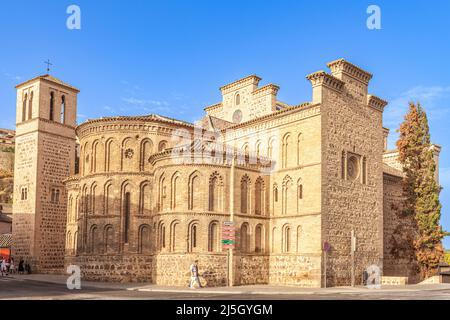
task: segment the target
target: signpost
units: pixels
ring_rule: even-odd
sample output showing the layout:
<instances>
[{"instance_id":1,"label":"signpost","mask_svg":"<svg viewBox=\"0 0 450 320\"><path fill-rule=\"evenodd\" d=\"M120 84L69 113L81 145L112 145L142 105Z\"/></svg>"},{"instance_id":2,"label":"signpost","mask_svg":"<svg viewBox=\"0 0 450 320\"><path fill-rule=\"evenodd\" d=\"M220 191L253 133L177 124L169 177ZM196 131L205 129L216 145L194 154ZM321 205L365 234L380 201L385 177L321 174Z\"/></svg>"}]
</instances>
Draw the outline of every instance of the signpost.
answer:
<instances>
[{"instance_id":1,"label":"signpost","mask_svg":"<svg viewBox=\"0 0 450 320\"><path fill-rule=\"evenodd\" d=\"M235 227L233 222L229 221L225 221L223 224L222 231L222 241L223 249L234 249L235 245Z\"/></svg>"},{"instance_id":2,"label":"signpost","mask_svg":"<svg viewBox=\"0 0 450 320\"><path fill-rule=\"evenodd\" d=\"M222 238L221 242L222 242L223 249L228 251L228 255L227 256L228 260L227 264L228 272L227 271L228 277L228 285L232 287L232 250L234 249L236 241L235 238L235 229L234 222L230 221L226 221L223 223L222 230Z\"/></svg>"}]
</instances>

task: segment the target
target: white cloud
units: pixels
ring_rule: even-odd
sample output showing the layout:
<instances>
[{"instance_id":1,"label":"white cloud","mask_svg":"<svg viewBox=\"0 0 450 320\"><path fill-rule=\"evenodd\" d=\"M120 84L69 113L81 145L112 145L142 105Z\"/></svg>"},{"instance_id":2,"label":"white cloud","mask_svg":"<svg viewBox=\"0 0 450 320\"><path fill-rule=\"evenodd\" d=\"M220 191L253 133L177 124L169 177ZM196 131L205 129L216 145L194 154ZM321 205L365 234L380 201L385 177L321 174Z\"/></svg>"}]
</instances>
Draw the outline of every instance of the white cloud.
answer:
<instances>
[{"instance_id":1,"label":"white cloud","mask_svg":"<svg viewBox=\"0 0 450 320\"><path fill-rule=\"evenodd\" d=\"M123 101L131 105L142 106L142 107L147 106L156 106L158 107L163 106L167 106L170 104L166 101L153 100L139 99L135 98L131 97L132 98L122 98Z\"/></svg>"},{"instance_id":2,"label":"white cloud","mask_svg":"<svg viewBox=\"0 0 450 320\"><path fill-rule=\"evenodd\" d=\"M5 73L7 72L3 73L3 75L11 80L16 81L21 81L22 79L22 77L18 75L13 75L9 73Z\"/></svg>"}]
</instances>

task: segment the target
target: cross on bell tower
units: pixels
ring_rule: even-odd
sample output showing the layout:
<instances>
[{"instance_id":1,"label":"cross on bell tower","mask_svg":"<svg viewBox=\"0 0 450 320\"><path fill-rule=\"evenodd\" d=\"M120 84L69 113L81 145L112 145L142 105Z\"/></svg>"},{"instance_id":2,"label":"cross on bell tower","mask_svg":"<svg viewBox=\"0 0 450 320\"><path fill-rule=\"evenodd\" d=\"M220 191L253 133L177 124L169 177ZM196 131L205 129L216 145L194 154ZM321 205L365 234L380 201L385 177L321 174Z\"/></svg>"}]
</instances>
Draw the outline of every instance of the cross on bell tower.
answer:
<instances>
[{"instance_id":1,"label":"cross on bell tower","mask_svg":"<svg viewBox=\"0 0 450 320\"><path fill-rule=\"evenodd\" d=\"M47 74L49 74L50 70L50 66L54 65L49 61L51 60L47 59L48 60L43 62L46 64L47 64Z\"/></svg>"}]
</instances>

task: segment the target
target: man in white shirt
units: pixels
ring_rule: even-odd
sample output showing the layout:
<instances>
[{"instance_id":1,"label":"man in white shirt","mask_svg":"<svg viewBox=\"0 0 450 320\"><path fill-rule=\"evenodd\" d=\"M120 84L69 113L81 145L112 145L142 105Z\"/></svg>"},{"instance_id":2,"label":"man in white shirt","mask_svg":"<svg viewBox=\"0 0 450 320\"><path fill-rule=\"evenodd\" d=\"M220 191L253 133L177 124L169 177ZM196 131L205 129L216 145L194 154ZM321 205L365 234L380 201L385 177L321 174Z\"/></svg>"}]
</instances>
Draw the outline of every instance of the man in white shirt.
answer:
<instances>
[{"instance_id":1,"label":"man in white shirt","mask_svg":"<svg viewBox=\"0 0 450 320\"><path fill-rule=\"evenodd\" d=\"M195 289L195 284L197 283L199 288L202 288L199 277L198 268L198 260L195 260L193 264L190 267L191 278L189 286L191 289Z\"/></svg>"}]
</instances>

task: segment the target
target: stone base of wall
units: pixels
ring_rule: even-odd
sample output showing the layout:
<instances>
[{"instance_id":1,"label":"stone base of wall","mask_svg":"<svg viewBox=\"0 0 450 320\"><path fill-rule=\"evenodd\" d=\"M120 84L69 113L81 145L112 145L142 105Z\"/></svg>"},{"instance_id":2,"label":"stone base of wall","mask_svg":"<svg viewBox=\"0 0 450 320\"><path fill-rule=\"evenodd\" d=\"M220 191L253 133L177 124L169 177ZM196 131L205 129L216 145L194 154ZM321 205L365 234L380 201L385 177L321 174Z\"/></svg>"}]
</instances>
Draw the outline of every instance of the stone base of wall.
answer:
<instances>
[{"instance_id":1,"label":"stone base of wall","mask_svg":"<svg viewBox=\"0 0 450 320\"><path fill-rule=\"evenodd\" d=\"M89 281L120 282L152 282L153 278L153 267L154 260L153 256L141 255L97 255L95 256L88 256L66 257L65 263L66 267L71 264L80 266L81 269L82 279Z\"/></svg>"},{"instance_id":2,"label":"stone base of wall","mask_svg":"<svg viewBox=\"0 0 450 320\"><path fill-rule=\"evenodd\" d=\"M293 285L303 287L321 288L321 255L311 255L281 254L279 255L271 255L269 261L269 283L276 285Z\"/></svg>"},{"instance_id":3,"label":"stone base of wall","mask_svg":"<svg viewBox=\"0 0 450 320\"><path fill-rule=\"evenodd\" d=\"M97 255L93 256L83 255L75 257L66 257L66 267L71 264L80 266L83 279L89 281L122 282L145 282L159 285L176 286L184 287L188 286L190 279L190 265L198 259L199 272L208 287L226 286L228 282L228 259L226 253L206 254L181 254L135 255ZM320 287L321 283L320 266L321 260L319 256L281 255L234 255L234 285L270 284L275 285L294 285L304 287Z\"/></svg>"},{"instance_id":4,"label":"stone base of wall","mask_svg":"<svg viewBox=\"0 0 450 320\"><path fill-rule=\"evenodd\" d=\"M237 285L244 285L265 284L269 283L269 255L235 255L235 268L234 283Z\"/></svg>"},{"instance_id":5,"label":"stone base of wall","mask_svg":"<svg viewBox=\"0 0 450 320\"><path fill-rule=\"evenodd\" d=\"M398 277L382 276L381 279L381 284L384 285L407 285L408 283L408 277Z\"/></svg>"}]
</instances>

